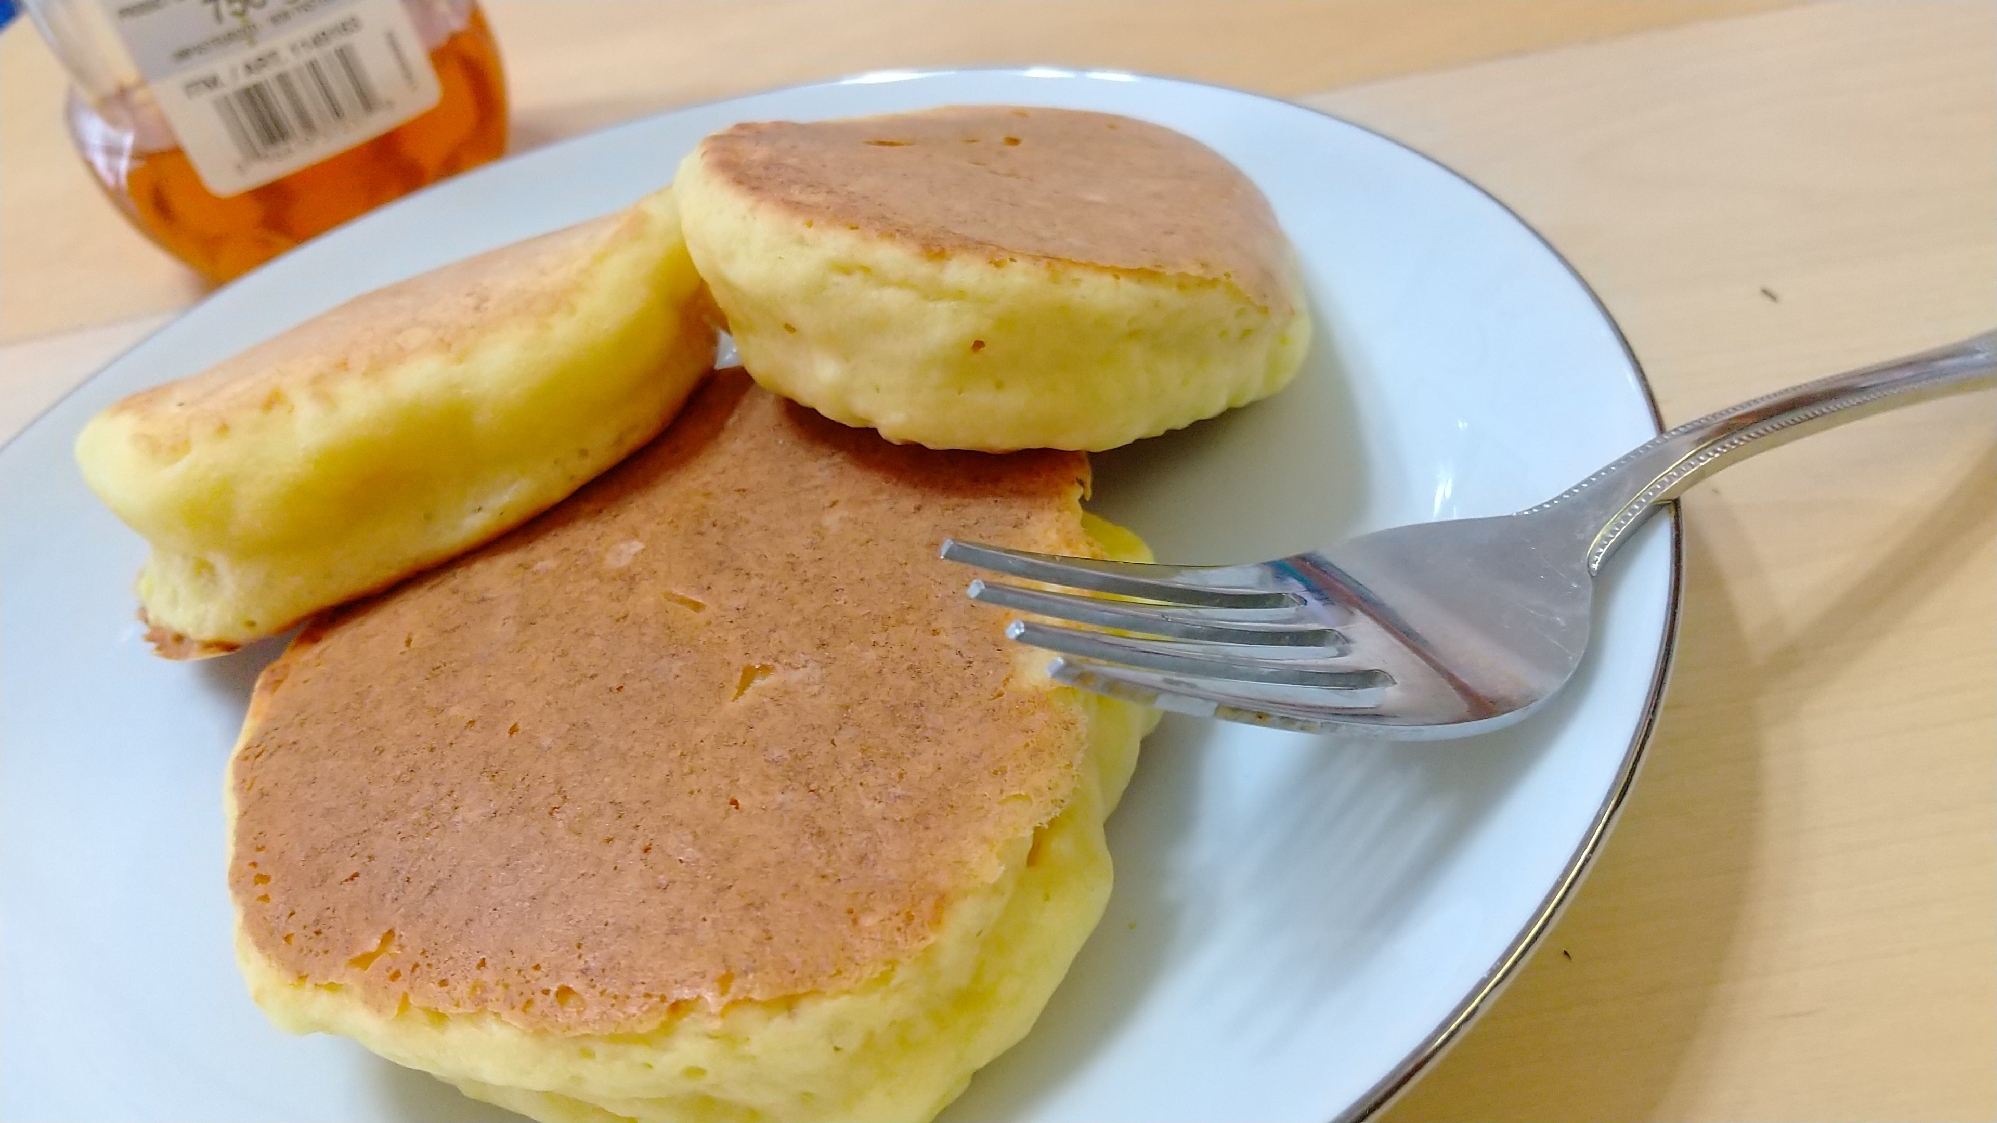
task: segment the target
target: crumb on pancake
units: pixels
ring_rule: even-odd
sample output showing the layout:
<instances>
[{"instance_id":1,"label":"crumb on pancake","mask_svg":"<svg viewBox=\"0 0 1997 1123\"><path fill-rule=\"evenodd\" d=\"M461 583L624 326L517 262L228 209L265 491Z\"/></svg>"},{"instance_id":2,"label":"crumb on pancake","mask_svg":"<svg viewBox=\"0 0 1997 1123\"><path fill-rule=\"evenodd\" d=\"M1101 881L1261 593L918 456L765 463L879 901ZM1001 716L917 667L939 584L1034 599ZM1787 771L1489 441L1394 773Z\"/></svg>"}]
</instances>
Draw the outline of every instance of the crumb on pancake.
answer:
<instances>
[{"instance_id":1,"label":"crumb on pancake","mask_svg":"<svg viewBox=\"0 0 1997 1123\"><path fill-rule=\"evenodd\" d=\"M240 643L195 639L153 622L142 606L135 615L147 627L143 637L159 657L177 661L195 661L229 654L239 649Z\"/></svg>"}]
</instances>

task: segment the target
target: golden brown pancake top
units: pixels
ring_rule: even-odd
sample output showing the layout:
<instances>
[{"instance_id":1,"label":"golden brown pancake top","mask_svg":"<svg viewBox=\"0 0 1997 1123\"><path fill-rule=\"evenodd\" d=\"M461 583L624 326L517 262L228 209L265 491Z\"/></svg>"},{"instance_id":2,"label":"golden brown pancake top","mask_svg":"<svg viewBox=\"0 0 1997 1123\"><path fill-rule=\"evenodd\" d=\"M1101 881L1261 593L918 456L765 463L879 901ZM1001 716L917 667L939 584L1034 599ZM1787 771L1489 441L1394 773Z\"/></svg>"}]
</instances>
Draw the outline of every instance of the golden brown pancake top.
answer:
<instances>
[{"instance_id":1,"label":"golden brown pancake top","mask_svg":"<svg viewBox=\"0 0 1997 1123\"><path fill-rule=\"evenodd\" d=\"M348 984L377 1009L490 1010L527 1029L617 1033L651 1027L675 1009L849 987L925 947L950 902L1001 873L996 851L1052 817L1072 795L1086 736L1081 708L1017 665L1002 616L965 598L966 572L935 557L946 534L1063 552L1090 552L1078 515L1088 464L1083 454L1041 451L1000 456L893 445L755 389L739 371L717 375L660 439L556 508L475 554L310 626L259 681L231 779L237 810L230 882L249 939L280 968L312 982Z\"/></svg>"},{"instance_id":2,"label":"golden brown pancake top","mask_svg":"<svg viewBox=\"0 0 1997 1123\"><path fill-rule=\"evenodd\" d=\"M833 223L913 244L932 256L969 251L998 259L1026 256L1118 269L1232 282L1256 303L1283 315L1296 300L1287 243L1264 196L1237 168L1203 144L1170 129L1116 115L1060 109L970 106L841 121L743 123L703 140L701 158L709 169L760 200L777 204L809 221Z\"/></svg>"},{"instance_id":3,"label":"golden brown pancake top","mask_svg":"<svg viewBox=\"0 0 1997 1123\"><path fill-rule=\"evenodd\" d=\"M494 250L362 295L257 345L201 373L129 396L110 408L139 419L134 437L153 457L169 463L185 455L194 439L225 433L230 423L243 416L292 409L299 400L332 393L342 382L364 378L425 354L450 355L493 332L539 319L558 311L572 296L605 245L644 220L628 210Z\"/></svg>"}]
</instances>

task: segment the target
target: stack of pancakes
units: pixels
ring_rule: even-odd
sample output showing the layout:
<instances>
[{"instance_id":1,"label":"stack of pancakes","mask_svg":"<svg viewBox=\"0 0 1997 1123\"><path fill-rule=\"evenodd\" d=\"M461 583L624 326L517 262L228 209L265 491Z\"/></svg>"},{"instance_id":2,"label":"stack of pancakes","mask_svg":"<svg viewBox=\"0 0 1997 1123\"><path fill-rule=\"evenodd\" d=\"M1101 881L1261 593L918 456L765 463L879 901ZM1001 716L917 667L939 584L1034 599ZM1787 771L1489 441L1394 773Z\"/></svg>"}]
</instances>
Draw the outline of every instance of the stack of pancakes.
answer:
<instances>
[{"instance_id":1,"label":"stack of pancakes","mask_svg":"<svg viewBox=\"0 0 1997 1123\"><path fill-rule=\"evenodd\" d=\"M375 294L200 377L113 408L79 442L88 479L156 547L140 596L172 652L206 654L310 618L258 682L226 785L239 959L255 999L281 1027L341 1033L485 1099L546 1121L927 1120L1028 1029L1105 908L1111 874L1102 828L1132 770L1150 711L1054 685L1039 654L1004 641L1005 615L972 604L935 548L948 535L1050 553L1143 560L1141 541L1084 513L1089 450L1175 427L1274 391L1294 373L1309 330L1288 248L1260 194L1224 160L1178 133L1101 114L974 107L862 121L741 126L711 138L684 164L674 197ZM698 380L718 308L748 368Z\"/></svg>"},{"instance_id":2,"label":"stack of pancakes","mask_svg":"<svg viewBox=\"0 0 1997 1123\"><path fill-rule=\"evenodd\" d=\"M925 1119L956 1094L971 1072L1023 1034L1103 909L1110 882L1101 824L1132 768L1143 721L1135 707L1055 687L969 598L934 548L950 532L1054 552L1103 555L1079 509L1088 469L1081 455L1046 451L997 457L896 447L771 396L734 371L714 378L665 436L541 519L455 564L313 623L260 681L233 768L233 889L242 911L242 955L257 999L284 1025L349 1033L388 1057L451 1078L472 1094L547 1119L641 1118Z\"/></svg>"}]
</instances>

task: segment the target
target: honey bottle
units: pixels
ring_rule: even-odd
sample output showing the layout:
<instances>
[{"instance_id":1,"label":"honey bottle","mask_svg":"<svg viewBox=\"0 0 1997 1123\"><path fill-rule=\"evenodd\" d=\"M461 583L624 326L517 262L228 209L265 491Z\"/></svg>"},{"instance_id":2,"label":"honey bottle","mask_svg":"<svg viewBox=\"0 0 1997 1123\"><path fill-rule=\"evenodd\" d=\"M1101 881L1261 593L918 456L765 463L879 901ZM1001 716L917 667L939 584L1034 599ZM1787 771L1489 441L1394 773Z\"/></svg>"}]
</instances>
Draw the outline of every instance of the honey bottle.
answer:
<instances>
[{"instance_id":1,"label":"honey bottle","mask_svg":"<svg viewBox=\"0 0 1997 1123\"><path fill-rule=\"evenodd\" d=\"M26 0L26 7L73 78L66 114L76 148L111 200L142 233L215 283L224 282L313 236L404 194L501 155L507 136L506 94L498 49L475 0Z\"/></svg>"}]
</instances>

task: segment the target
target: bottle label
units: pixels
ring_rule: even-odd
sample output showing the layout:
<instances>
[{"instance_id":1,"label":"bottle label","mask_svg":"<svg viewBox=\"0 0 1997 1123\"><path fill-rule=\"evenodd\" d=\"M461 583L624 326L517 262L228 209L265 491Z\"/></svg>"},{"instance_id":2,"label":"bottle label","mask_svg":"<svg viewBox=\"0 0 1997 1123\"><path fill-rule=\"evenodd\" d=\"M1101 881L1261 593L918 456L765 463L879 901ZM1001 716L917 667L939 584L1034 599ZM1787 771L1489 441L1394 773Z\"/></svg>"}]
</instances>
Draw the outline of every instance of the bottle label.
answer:
<instances>
[{"instance_id":1,"label":"bottle label","mask_svg":"<svg viewBox=\"0 0 1997 1123\"><path fill-rule=\"evenodd\" d=\"M208 191L226 197L257 187L381 135L437 104L442 91L426 47L400 0L99 0L133 57L174 134Z\"/></svg>"}]
</instances>

